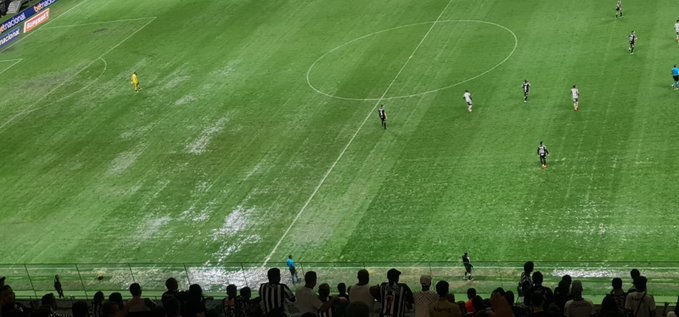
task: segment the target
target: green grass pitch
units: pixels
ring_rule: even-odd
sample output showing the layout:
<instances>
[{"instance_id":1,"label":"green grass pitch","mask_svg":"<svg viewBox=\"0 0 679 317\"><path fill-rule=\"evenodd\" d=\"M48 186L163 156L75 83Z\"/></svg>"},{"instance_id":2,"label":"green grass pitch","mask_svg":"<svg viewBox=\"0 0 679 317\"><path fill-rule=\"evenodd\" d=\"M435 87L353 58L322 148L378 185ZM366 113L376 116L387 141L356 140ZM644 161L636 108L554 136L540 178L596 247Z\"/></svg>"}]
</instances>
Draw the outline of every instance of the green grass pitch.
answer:
<instances>
[{"instance_id":1,"label":"green grass pitch","mask_svg":"<svg viewBox=\"0 0 679 317\"><path fill-rule=\"evenodd\" d=\"M298 1L62 0L52 7L52 20L0 53L0 73L4 87L0 105L0 251L2 263L201 263L215 266L229 262L279 263L290 253L300 261L356 262L387 261L458 261L463 251L470 250L473 261L575 261L570 267L591 262L679 261L676 210L679 205L677 124L679 92L670 89L672 65L679 63L673 25L678 17L674 0L625 1L625 18L614 17L615 1L473 0L304 0ZM541 170L535 148L543 140L551 151L549 168ZM581 113L574 113L569 90L574 83L581 89ZM376 105L384 104L390 119L387 131L380 128ZM628 54L627 35L634 29L640 38L635 55ZM462 96L466 88L474 94L474 113L467 113ZM528 104L523 103L521 83L526 78L534 85ZM136 70L143 90L134 94L129 79Z\"/></svg>"}]
</instances>

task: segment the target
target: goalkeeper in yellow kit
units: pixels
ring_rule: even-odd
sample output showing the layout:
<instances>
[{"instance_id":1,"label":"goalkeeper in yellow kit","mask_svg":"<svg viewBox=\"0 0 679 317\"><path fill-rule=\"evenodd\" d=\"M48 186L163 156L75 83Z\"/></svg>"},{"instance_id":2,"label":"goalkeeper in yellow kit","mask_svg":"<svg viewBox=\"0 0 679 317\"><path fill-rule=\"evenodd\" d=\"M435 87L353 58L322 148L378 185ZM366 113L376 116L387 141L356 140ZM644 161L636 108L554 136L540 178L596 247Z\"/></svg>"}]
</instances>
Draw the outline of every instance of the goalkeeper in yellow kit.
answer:
<instances>
[{"instance_id":1,"label":"goalkeeper in yellow kit","mask_svg":"<svg viewBox=\"0 0 679 317\"><path fill-rule=\"evenodd\" d=\"M131 82L135 91L135 92L139 92L141 90L139 80L136 72L132 72L134 73L131 76Z\"/></svg>"}]
</instances>

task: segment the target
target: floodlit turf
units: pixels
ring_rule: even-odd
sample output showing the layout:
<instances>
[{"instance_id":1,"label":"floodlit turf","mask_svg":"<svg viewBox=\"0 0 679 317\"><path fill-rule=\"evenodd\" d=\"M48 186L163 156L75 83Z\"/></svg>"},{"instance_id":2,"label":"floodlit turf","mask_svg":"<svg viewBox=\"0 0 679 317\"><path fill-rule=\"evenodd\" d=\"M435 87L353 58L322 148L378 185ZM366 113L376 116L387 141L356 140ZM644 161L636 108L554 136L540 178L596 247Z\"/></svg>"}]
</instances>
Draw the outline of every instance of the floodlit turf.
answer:
<instances>
[{"instance_id":1,"label":"floodlit turf","mask_svg":"<svg viewBox=\"0 0 679 317\"><path fill-rule=\"evenodd\" d=\"M281 262L289 252L301 261L456 261L468 249L475 261L601 262L679 261L675 222L679 142L676 137L679 91L671 91L671 66L679 61L673 28L676 5L672 0L625 2L625 18L614 18L615 1L391 0L300 1L60 0L52 9L52 21L0 53L0 71L4 85L0 108L1 262L6 263L172 263ZM549 168L541 170L536 153L539 140L550 146ZM569 88L576 83L581 91L581 113L573 112ZM376 111L377 103L384 104L389 116L389 129L382 131ZM627 52L627 35L634 29L640 38L636 54ZM525 78L533 83L530 101L524 105L520 85ZM474 94L474 113L468 113L461 96L466 88ZM134 94L128 78L136 70L143 90Z\"/></svg>"}]
</instances>

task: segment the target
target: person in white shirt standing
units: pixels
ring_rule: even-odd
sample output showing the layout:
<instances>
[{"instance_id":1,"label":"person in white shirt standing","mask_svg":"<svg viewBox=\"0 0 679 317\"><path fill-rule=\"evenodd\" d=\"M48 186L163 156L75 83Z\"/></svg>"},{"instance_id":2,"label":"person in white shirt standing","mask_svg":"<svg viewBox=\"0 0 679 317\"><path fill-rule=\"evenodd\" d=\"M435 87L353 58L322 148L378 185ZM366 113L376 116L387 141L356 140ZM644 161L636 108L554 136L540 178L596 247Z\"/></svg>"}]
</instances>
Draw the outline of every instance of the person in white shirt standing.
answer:
<instances>
[{"instance_id":1,"label":"person in white shirt standing","mask_svg":"<svg viewBox=\"0 0 679 317\"><path fill-rule=\"evenodd\" d=\"M350 303L361 302L366 304L369 308L372 313L374 305L376 299L371 295L369 282L370 280L370 276L368 271L364 269L360 269L357 274L358 283L354 285L349 287L348 291Z\"/></svg>"},{"instance_id":2,"label":"person in white shirt standing","mask_svg":"<svg viewBox=\"0 0 679 317\"><path fill-rule=\"evenodd\" d=\"M573 85L572 90L571 88L572 98L573 102L574 110L578 112L580 111L579 104L579 89L575 86L577 85Z\"/></svg>"},{"instance_id":3,"label":"person in white shirt standing","mask_svg":"<svg viewBox=\"0 0 679 317\"><path fill-rule=\"evenodd\" d=\"M438 301L439 297L436 293L430 290L432 281L432 277L428 275L422 275L420 278L420 283L423 291L413 293L415 305L415 317L429 317L429 309L431 305Z\"/></svg>"},{"instance_id":4,"label":"person in white shirt standing","mask_svg":"<svg viewBox=\"0 0 679 317\"><path fill-rule=\"evenodd\" d=\"M625 303L625 309L630 317L652 317L656 316L656 305L653 296L647 293L647 280L645 276L640 276L634 279L633 283L636 290L628 294Z\"/></svg>"},{"instance_id":5,"label":"person in white shirt standing","mask_svg":"<svg viewBox=\"0 0 679 317\"><path fill-rule=\"evenodd\" d=\"M583 298L582 293L583 293L583 289L581 281L577 280L572 282L571 291L571 295L574 298L566 302L564 309L564 317L590 317L595 315L595 311L594 306L591 300Z\"/></svg>"},{"instance_id":6,"label":"person in white shirt standing","mask_svg":"<svg viewBox=\"0 0 679 317\"><path fill-rule=\"evenodd\" d=\"M678 43L679 41L679 20L677 20L675 24L676 40Z\"/></svg>"},{"instance_id":7,"label":"person in white shirt standing","mask_svg":"<svg viewBox=\"0 0 679 317\"><path fill-rule=\"evenodd\" d=\"M323 302L315 292L314 288L317 282L317 274L313 271L306 271L304 278L305 285L297 289L295 294L296 300L295 304L301 314L308 313L312 313L316 314L320 312L325 312L329 310L334 303L334 299L329 301Z\"/></svg>"},{"instance_id":8,"label":"person in white shirt standing","mask_svg":"<svg viewBox=\"0 0 679 317\"><path fill-rule=\"evenodd\" d=\"M463 98L467 104L468 108L468 112L472 112L473 110L473 104L472 97L471 93L467 90L466 89L464 95L463 93Z\"/></svg>"}]
</instances>

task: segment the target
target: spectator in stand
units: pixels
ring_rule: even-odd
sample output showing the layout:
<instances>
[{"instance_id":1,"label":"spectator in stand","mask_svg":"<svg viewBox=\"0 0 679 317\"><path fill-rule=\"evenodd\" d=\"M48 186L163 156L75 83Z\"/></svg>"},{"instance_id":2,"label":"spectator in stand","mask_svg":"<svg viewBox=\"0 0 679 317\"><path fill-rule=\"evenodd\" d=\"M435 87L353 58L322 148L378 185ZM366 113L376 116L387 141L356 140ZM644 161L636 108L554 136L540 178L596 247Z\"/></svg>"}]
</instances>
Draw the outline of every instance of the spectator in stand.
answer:
<instances>
[{"instance_id":1,"label":"spectator in stand","mask_svg":"<svg viewBox=\"0 0 679 317\"><path fill-rule=\"evenodd\" d=\"M566 302L564 310L564 317L589 317L594 315L595 311L594 306L591 300L583 298L583 289L581 281L577 280L572 282L571 292L574 298Z\"/></svg>"},{"instance_id":2,"label":"spectator in stand","mask_svg":"<svg viewBox=\"0 0 679 317\"><path fill-rule=\"evenodd\" d=\"M429 310L429 317L462 317L462 313L460 308L457 304L453 303L448 300L449 294L449 284L445 281L439 281L436 285L436 292L438 299L434 303L430 305Z\"/></svg>"},{"instance_id":3,"label":"spectator in stand","mask_svg":"<svg viewBox=\"0 0 679 317\"><path fill-rule=\"evenodd\" d=\"M59 275L55 275L54 280L54 288L57 293L59 298L64 298L64 294L62 284L61 284Z\"/></svg>"},{"instance_id":4,"label":"spectator in stand","mask_svg":"<svg viewBox=\"0 0 679 317\"><path fill-rule=\"evenodd\" d=\"M89 307L86 301L77 301L72 304L72 317L89 317Z\"/></svg>"},{"instance_id":5,"label":"spectator in stand","mask_svg":"<svg viewBox=\"0 0 679 317\"><path fill-rule=\"evenodd\" d=\"M511 291L506 291L505 294L505 298L509 306L511 307L512 311L514 317L528 317L528 310L524 305L515 303L515 296L513 292Z\"/></svg>"},{"instance_id":6,"label":"spectator in stand","mask_svg":"<svg viewBox=\"0 0 679 317\"><path fill-rule=\"evenodd\" d=\"M350 287L348 291L349 295L349 299L350 303L359 302L364 302L369 308L371 312L374 306L375 298L370 292L369 277L369 272L364 269L358 271L357 275L358 283Z\"/></svg>"},{"instance_id":7,"label":"spectator in stand","mask_svg":"<svg viewBox=\"0 0 679 317\"><path fill-rule=\"evenodd\" d=\"M165 307L165 302L170 298L175 298L179 301L180 305L186 301L187 293L179 290L178 282L175 278L171 277L165 281L165 284L167 291L162 294L161 301Z\"/></svg>"},{"instance_id":8,"label":"spectator in stand","mask_svg":"<svg viewBox=\"0 0 679 317\"><path fill-rule=\"evenodd\" d=\"M652 295L647 294L647 279L643 276L638 276L634 281L634 288L637 290L628 294L625 303L625 309L629 317L655 317L656 305Z\"/></svg>"},{"instance_id":9,"label":"spectator in stand","mask_svg":"<svg viewBox=\"0 0 679 317\"><path fill-rule=\"evenodd\" d=\"M301 314L308 313L313 313L315 314L322 309L321 308L323 305L323 311L327 311L330 305L324 305L317 294L315 293L314 289L317 283L317 276L316 272L312 271L307 271L304 276L304 280L305 284L297 289L295 293L295 299L296 297L295 305Z\"/></svg>"},{"instance_id":10,"label":"spectator in stand","mask_svg":"<svg viewBox=\"0 0 679 317\"><path fill-rule=\"evenodd\" d=\"M268 281L270 282L261 284L259 289L260 299L262 302L262 307L264 316L269 317L283 317L287 316L285 309L285 301L295 302L295 297L291 290L284 284L280 283L281 276L279 268L271 268L267 273ZM191 316L182 316L185 317L193 317Z\"/></svg>"},{"instance_id":11,"label":"spectator in stand","mask_svg":"<svg viewBox=\"0 0 679 317\"><path fill-rule=\"evenodd\" d=\"M104 293L100 291L99 291L94 294L92 305L92 316L95 317L103 317L103 306L105 298Z\"/></svg>"},{"instance_id":12,"label":"spectator in stand","mask_svg":"<svg viewBox=\"0 0 679 317\"><path fill-rule=\"evenodd\" d=\"M108 301L116 304L118 310L122 310L125 305L124 300L123 302L122 294L118 292L114 292L109 295Z\"/></svg>"},{"instance_id":13,"label":"spectator in stand","mask_svg":"<svg viewBox=\"0 0 679 317\"><path fill-rule=\"evenodd\" d=\"M568 301L572 299L570 291L571 284L572 280L570 275L564 275L558 285L554 291L554 301L561 313L563 313L565 304Z\"/></svg>"},{"instance_id":14,"label":"spectator in stand","mask_svg":"<svg viewBox=\"0 0 679 317\"><path fill-rule=\"evenodd\" d=\"M529 290L533 286L532 273L534 269L534 264L532 261L524 262L524 269L520 276L519 287L519 297L525 297ZM529 285L526 288L526 282ZM525 303L525 298L524 300Z\"/></svg>"},{"instance_id":15,"label":"spectator in stand","mask_svg":"<svg viewBox=\"0 0 679 317\"><path fill-rule=\"evenodd\" d=\"M324 283L319 285L318 296L323 305L329 305L327 309L324 310L320 309L317 314L318 317L337 317L336 310L336 306L342 301L337 297L330 297L330 287L328 283Z\"/></svg>"},{"instance_id":16,"label":"spectator in stand","mask_svg":"<svg viewBox=\"0 0 679 317\"><path fill-rule=\"evenodd\" d=\"M337 286L338 293L337 297L342 298L344 298L348 303L349 299L349 296L347 292L347 288L345 283L339 283Z\"/></svg>"},{"instance_id":17,"label":"spectator in stand","mask_svg":"<svg viewBox=\"0 0 679 317\"><path fill-rule=\"evenodd\" d=\"M679 296L677 302L675 305L674 309L668 312L667 313L667 317L678 317L679 315Z\"/></svg>"},{"instance_id":18,"label":"spectator in stand","mask_svg":"<svg viewBox=\"0 0 679 317\"><path fill-rule=\"evenodd\" d=\"M182 317L205 317L206 312L205 299L202 292L202 288L197 284L191 284L189 288L187 296L187 301L185 305L182 310Z\"/></svg>"},{"instance_id":19,"label":"spectator in stand","mask_svg":"<svg viewBox=\"0 0 679 317\"><path fill-rule=\"evenodd\" d=\"M405 312L406 308L410 309L414 302L413 294L408 285L399 282L401 272L393 268L387 272L388 282L382 283L379 287L379 293L372 295L377 298L381 305L380 312L380 317L390 316L391 317L403 317Z\"/></svg>"},{"instance_id":20,"label":"spectator in stand","mask_svg":"<svg viewBox=\"0 0 679 317\"><path fill-rule=\"evenodd\" d=\"M41 298L41 306L32 313L30 317L58 317L61 315L56 314L57 304L56 299L53 293L48 293Z\"/></svg>"},{"instance_id":21,"label":"spectator in stand","mask_svg":"<svg viewBox=\"0 0 679 317\"><path fill-rule=\"evenodd\" d=\"M180 302L176 297L170 296L165 299L163 303L164 310L165 308L166 317L180 317L181 315L181 306Z\"/></svg>"},{"instance_id":22,"label":"spectator in stand","mask_svg":"<svg viewBox=\"0 0 679 317\"><path fill-rule=\"evenodd\" d=\"M430 290L431 285L432 281L432 277L428 275L422 275L420 278L421 291L413 293L415 305L415 317L429 317L429 309L431 305L438 301L439 297L437 294Z\"/></svg>"},{"instance_id":23,"label":"spectator in stand","mask_svg":"<svg viewBox=\"0 0 679 317\"><path fill-rule=\"evenodd\" d=\"M625 311L625 304L627 293L624 292L623 287L623 282L621 278L612 278L612 289L609 295L615 301L617 309L622 313L626 312ZM603 301L602 304L603 307Z\"/></svg>"},{"instance_id":24,"label":"spectator in stand","mask_svg":"<svg viewBox=\"0 0 679 317\"><path fill-rule=\"evenodd\" d=\"M481 317L486 316L487 308L488 310L489 306L487 302L483 300L483 299L480 295L476 295L472 300L472 303L474 311L475 312L473 316Z\"/></svg>"},{"instance_id":25,"label":"spectator in stand","mask_svg":"<svg viewBox=\"0 0 679 317\"><path fill-rule=\"evenodd\" d=\"M543 293L533 291L530 295L531 299L530 300L531 305L532 317L559 317L557 314L545 309L546 306L544 301L545 297ZM535 283L535 273L533 276Z\"/></svg>"},{"instance_id":26,"label":"spectator in stand","mask_svg":"<svg viewBox=\"0 0 679 317\"><path fill-rule=\"evenodd\" d=\"M637 269L632 269L630 272L630 276L632 280L632 284L633 286L629 289L627 293L629 294L630 293L636 292L637 290L635 287L634 281L639 277L641 276L640 271Z\"/></svg>"},{"instance_id":27,"label":"spectator in stand","mask_svg":"<svg viewBox=\"0 0 679 317\"><path fill-rule=\"evenodd\" d=\"M322 313L326 314L335 304L337 302L337 298L333 298L330 300L323 302L319 296L314 290L318 278L315 271L308 271L304 276L304 286L298 288L294 295L296 299L295 304L300 313L311 313L318 314ZM330 296L330 290L328 290L328 296Z\"/></svg>"},{"instance_id":28,"label":"spectator in stand","mask_svg":"<svg viewBox=\"0 0 679 317\"><path fill-rule=\"evenodd\" d=\"M347 306L346 312L346 316L355 317L370 317L371 313L371 307L367 304L361 301L357 301L353 302L349 302L351 303Z\"/></svg>"},{"instance_id":29,"label":"spectator in stand","mask_svg":"<svg viewBox=\"0 0 679 317\"><path fill-rule=\"evenodd\" d=\"M492 310L490 311L490 315L494 317L512 317L512 311L511 307L505 298L505 297L498 293L491 295L490 301L490 306Z\"/></svg>"},{"instance_id":30,"label":"spectator in stand","mask_svg":"<svg viewBox=\"0 0 679 317\"><path fill-rule=\"evenodd\" d=\"M252 299L251 296L251 289L248 287L243 287L240 291L240 296L245 304L246 306L244 309L246 313L246 316L251 317L261 317L263 314L261 308L261 302L259 297Z\"/></svg>"},{"instance_id":31,"label":"spectator in stand","mask_svg":"<svg viewBox=\"0 0 679 317\"><path fill-rule=\"evenodd\" d=\"M102 306L102 311L103 317L116 317L119 311L120 311L120 307L117 303L110 301L106 301Z\"/></svg>"},{"instance_id":32,"label":"spectator in stand","mask_svg":"<svg viewBox=\"0 0 679 317\"><path fill-rule=\"evenodd\" d=\"M532 274L533 286L531 289L531 293L530 297L525 298L528 300L532 300L533 296L532 293L539 293L543 298L542 302L544 310L549 310L550 305L552 305L554 301L554 296L552 290L542 285L543 281L543 276L541 272L537 271ZM530 304L531 306L535 306L531 303Z\"/></svg>"},{"instance_id":33,"label":"spectator in stand","mask_svg":"<svg viewBox=\"0 0 679 317\"><path fill-rule=\"evenodd\" d=\"M129 291L132 296L132 299L130 299L121 311L122 315L126 316L131 313L137 315L144 315L152 310L155 306L151 301L146 299L142 298L142 289L139 283L134 283L129 286Z\"/></svg>"},{"instance_id":34,"label":"spectator in stand","mask_svg":"<svg viewBox=\"0 0 679 317\"><path fill-rule=\"evenodd\" d=\"M31 313L30 309L21 304L16 301L15 294L10 286L6 284L0 287L0 316L5 317L28 317Z\"/></svg>"},{"instance_id":35,"label":"spectator in stand","mask_svg":"<svg viewBox=\"0 0 679 317\"><path fill-rule=\"evenodd\" d=\"M346 307L348 306L349 302L349 296L347 292L347 288L345 283L339 283L337 286L338 292L337 299L338 297L339 301L335 306L335 312L337 317L341 317L345 316Z\"/></svg>"},{"instance_id":36,"label":"spectator in stand","mask_svg":"<svg viewBox=\"0 0 679 317\"><path fill-rule=\"evenodd\" d=\"M467 316L473 316L475 312L473 303L473 299L477 296L477 293L475 288L468 288L467 292L467 296L468 300L465 304L465 311Z\"/></svg>"},{"instance_id":37,"label":"spectator in stand","mask_svg":"<svg viewBox=\"0 0 679 317\"><path fill-rule=\"evenodd\" d=\"M237 309L236 300L238 292L236 285L230 284L226 288L227 297L222 300L222 306L225 317L235 317Z\"/></svg>"},{"instance_id":38,"label":"spectator in stand","mask_svg":"<svg viewBox=\"0 0 679 317\"><path fill-rule=\"evenodd\" d=\"M625 317L624 311L619 310L614 295L608 293L604 298L601 305L600 310L598 317Z\"/></svg>"}]
</instances>

